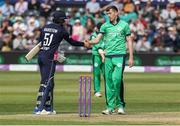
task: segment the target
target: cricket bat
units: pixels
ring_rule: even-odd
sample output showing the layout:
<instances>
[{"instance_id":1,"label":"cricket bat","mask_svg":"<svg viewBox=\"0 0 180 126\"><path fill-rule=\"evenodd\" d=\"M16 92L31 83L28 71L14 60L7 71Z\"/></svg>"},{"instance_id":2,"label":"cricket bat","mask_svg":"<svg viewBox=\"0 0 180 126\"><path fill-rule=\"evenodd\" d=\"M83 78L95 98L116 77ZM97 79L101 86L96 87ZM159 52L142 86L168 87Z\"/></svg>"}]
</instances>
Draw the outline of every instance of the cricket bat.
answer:
<instances>
[{"instance_id":1,"label":"cricket bat","mask_svg":"<svg viewBox=\"0 0 180 126\"><path fill-rule=\"evenodd\" d=\"M36 46L29 51L27 55L26 53L25 59L28 61L30 61L39 51L41 46L41 42L39 42Z\"/></svg>"}]
</instances>

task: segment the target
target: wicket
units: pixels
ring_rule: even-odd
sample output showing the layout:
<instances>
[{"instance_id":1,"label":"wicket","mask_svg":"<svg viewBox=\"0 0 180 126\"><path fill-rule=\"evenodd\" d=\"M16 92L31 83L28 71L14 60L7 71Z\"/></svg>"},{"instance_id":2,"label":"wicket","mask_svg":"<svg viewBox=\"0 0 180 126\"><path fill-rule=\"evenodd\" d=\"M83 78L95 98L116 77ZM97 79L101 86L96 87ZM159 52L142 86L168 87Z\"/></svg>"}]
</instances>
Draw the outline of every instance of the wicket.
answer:
<instances>
[{"instance_id":1,"label":"wicket","mask_svg":"<svg viewBox=\"0 0 180 126\"><path fill-rule=\"evenodd\" d=\"M79 92L79 116L82 117L90 117L91 105L91 76L89 75L82 75L80 76L79 85L80 83L79 87L80 85ZM86 115L86 107L88 107L88 112ZM88 97L86 100L86 93L88 93ZM88 86L88 90L86 89Z\"/></svg>"}]
</instances>

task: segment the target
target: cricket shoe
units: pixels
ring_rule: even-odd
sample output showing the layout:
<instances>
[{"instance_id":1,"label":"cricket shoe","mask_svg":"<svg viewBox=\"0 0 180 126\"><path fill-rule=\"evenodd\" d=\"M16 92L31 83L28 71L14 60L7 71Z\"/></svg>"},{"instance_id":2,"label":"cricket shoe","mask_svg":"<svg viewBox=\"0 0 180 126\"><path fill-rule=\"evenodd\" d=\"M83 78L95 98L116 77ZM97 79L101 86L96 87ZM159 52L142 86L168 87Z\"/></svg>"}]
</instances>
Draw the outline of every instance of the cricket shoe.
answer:
<instances>
[{"instance_id":1,"label":"cricket shoe","mask_svg":"<svg viewBox=\"0 0 180 126\"><path fill-rule=\"evenodd\" d=\"M40 115L41 111L39 111L38 107L35 107L33 113L33 114Z\"/></svg>"},{"instance_id":2,"label":"cricket shoe","mask_svg":"<svg viewBox=\"0 0 180 126\"><path fill-rule=\"evenodd\" d=\"M96 97L102 97L102 94L99 92L97 92L93 95Z\"/></svg>"},{"instance_id":3,"label":"cricket shoe","mask_svg":"<svg viewBox=\"0 0 180 126\"><path fill-rule=\"evenodd\" d=\"M51 113L51 111L46 111L44 108L40 113L40 115L50 115Z\"/></svg>"},{"instance_id":4,"label":"cricket shoe","mask_svg":"<svg viewBox=\"0 0 180 126\"><path fill-rule=\"evenodd\" d=\"M55 115L56 113L56 111L54 109L53 111L51 107L47 107L45 110L49 112L50 112L51 115Z\"/></svg>"},{"instance_id":5,"label":"cricket shoe","mask_svg":"<svg viewBox=\"0 0 180 126\"><path fill-rule=\"evenodd\" d=\"M120 107L122 108L118 108L117 113L118 114L125 114L124 108Z\"/></svg>"},{"instance_id":6,"label":"cricket shoe","mask_svg":"<svg viewBox=\"0 0 180 126\"><path fill-rule=\"evenodd\" d=\"M111 115L112 114L112 110L107 109L103 111L102 110L102 114L107 115Z\"/></svg>"},{"instance_id":7,"label":"cricket shoe","mask_svg":"<svg viewBox=\"0 0 180 126\"><path fill-rule=\"evenodd\" d=\"M44 109L40 112L40 115L55 115L56 113L56 111L55 110L51 111L48 111Z\"/></svg>"}]
</instances>

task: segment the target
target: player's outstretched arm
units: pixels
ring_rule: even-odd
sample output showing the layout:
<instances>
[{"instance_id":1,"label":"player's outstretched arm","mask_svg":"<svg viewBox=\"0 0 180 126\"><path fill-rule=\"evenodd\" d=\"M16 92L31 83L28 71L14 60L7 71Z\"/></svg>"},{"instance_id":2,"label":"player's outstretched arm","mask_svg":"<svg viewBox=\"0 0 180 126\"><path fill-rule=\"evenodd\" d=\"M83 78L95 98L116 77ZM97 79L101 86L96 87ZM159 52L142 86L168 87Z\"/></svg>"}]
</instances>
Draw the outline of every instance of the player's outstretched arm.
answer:
<instances>
[{"instance_id":1,"label":"player's outstretched arm","mask_svg":"<svg viewBox=\"0 0 180 126\"><path fill-rule=\"evenodd\" d=\"M84 46L87 48L92 48L88 40L85 40L84 42Z\"/></svg>"},{"instance_id":2,"label":"player's outstretched arm","mask_svg":"<svg viewBox=\"0 0 180 126\"><path fill-rule=\"evenodd\" d=\"M85 46L85 43L83 42L78 41L74 40L71 38L70 38L68 33L66 31L64 34L64 38L67 42L73 46Z\"/></svg>"}]
</instances>

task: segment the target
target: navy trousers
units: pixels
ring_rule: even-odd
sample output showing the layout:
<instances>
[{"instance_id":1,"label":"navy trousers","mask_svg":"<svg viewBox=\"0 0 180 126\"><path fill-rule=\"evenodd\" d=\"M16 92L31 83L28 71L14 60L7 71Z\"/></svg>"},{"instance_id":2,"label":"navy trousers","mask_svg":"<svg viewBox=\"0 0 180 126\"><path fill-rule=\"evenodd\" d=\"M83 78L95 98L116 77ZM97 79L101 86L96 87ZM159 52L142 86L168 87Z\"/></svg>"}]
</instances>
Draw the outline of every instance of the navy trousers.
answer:
<instances>
[{"instance_id":1,"label":"navy trousers","mask_svg":"<svg viewBox=\"0 0 180 126\"><path fill-rule=\"evenodd\" d=\"M38 61L41 77L41 78L39 90L37 98L37 105L38 109L40 107L41 109L45 109L49 111L53 111L53 98L54 82L54 72L55 74L56 63L53 59L51 60L44 56L40 56L38 57ZM47 96L44 96L45 95Z\"/></svg>"}]
</instances>

